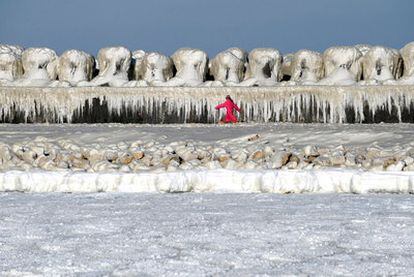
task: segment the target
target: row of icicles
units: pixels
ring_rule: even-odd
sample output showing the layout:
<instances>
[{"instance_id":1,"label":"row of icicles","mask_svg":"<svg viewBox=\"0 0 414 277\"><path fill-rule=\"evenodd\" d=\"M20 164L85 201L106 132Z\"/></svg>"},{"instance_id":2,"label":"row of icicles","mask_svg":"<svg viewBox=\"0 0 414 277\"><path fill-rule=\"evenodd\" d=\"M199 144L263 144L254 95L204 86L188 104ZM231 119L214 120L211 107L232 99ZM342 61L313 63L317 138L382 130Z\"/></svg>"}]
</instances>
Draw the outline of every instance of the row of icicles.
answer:
<instances>
[{"instance_id":1,"label":"row of icicles","mask_svg":"<svg viewBox=\"0 0 414 277\"><path fill-rule=\"evenodd\" d=\"M355 86L341 87L319 86L253 87L200 87L196 88L176 87L156 87L126 88L92 87L62 88L0 87L0 122L71 122L75 123L88 122L159 123L212 123L220 120L220 114L214 108L227 94L231 94L242 109L238 119L245 122L326 122L334 123L357 122L413 122L412 114L414 99L414 86L398 86Z\"/></svg>"}]
</instances>

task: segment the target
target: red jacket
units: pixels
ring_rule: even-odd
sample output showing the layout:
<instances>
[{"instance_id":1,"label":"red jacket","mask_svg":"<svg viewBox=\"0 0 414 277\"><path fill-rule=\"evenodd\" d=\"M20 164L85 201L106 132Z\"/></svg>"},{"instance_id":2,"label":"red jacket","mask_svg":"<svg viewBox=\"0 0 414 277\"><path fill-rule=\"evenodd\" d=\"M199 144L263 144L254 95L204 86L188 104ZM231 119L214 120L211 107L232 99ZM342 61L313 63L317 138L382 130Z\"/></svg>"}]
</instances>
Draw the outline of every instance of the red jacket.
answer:
<instances>
[{"instance_id":1,"label":"red jacket","mask_svg":"<svg viewBox=\"0 0 414 277\"><path fill-rule=\"evenodd\" d=\"M237 117L233 114L234 109L240 112L240 108L232 101L231 100L227 100L224 102L216 106L215 109L218 110L222 108L226 108L226 112L225 121L227 123L231 122L236 123L237 121Z\"/></svg>"}]
</instances>

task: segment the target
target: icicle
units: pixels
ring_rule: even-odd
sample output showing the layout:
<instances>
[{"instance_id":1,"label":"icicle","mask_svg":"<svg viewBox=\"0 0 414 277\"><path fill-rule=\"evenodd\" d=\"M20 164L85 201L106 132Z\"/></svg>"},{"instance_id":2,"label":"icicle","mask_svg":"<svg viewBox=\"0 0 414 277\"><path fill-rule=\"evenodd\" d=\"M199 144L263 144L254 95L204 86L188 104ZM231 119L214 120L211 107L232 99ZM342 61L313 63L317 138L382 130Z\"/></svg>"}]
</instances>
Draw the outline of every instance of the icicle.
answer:
<instances>
[{"instance_id":1,"label":"icicle","mask_svg":"<svg viewBox=\"0 0 414 277\"><path fill-rule=\"evenodd\" d=\"M16 112L21 112L24 117L24 121L72 122L74 113L81 114L87 108L92 109L94 99L98 101L100 105L106 103L109 115L121 115L125 109L134 113L147 113L150 117L154 115L158 121L169 115L178 116L182 122L194 121L192 114L201 115L207 112L206 118L207 122L217 122L217 113L214 108L229 93L244 110L244 120L248 122L267 122L271 120L280 121L300 121L307 117L316 122L347 122L346 108L353 108L355 122L361 122L365 121L364 112L364 102L368 103L373 119L379 110L385 110L391 115L394 109L397 113L398 120L403 121L402 114L404 109L410 111L414 98L414 86L382 86L349 86L345 87L311 86L279 87L202 87L198 88L170 87L119 88L102 87L50 88L0 87L0 117L12 121L16 116ZM84 104L88 100L88 107Z\"/></svg>"}]
</instances>

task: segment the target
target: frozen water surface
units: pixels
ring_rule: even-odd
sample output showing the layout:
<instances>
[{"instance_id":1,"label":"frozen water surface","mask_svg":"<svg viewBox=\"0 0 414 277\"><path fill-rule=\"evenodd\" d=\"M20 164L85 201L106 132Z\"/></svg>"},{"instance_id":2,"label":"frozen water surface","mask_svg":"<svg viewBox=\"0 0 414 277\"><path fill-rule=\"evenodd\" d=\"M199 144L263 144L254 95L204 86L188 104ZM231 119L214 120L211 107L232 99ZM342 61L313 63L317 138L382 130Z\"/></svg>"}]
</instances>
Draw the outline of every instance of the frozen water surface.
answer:
<instances>
[{"instance_id":1,"label":"frozen water surface","mask_svg":"<svg viewBox=\"0 0 414 277\"><path fill-rule=\"evenodd\" d=\"M194 275L275 275L284 274L365 276L370 275L414 275L414 203L412 195L385 194L377 195L321 194L301 195L247 194L122 194L118 193L78 194L45 193L41 194L0 193L0 275L37 275L79 274L91 276L104 275Z\"/></svg>"}]
</instances>

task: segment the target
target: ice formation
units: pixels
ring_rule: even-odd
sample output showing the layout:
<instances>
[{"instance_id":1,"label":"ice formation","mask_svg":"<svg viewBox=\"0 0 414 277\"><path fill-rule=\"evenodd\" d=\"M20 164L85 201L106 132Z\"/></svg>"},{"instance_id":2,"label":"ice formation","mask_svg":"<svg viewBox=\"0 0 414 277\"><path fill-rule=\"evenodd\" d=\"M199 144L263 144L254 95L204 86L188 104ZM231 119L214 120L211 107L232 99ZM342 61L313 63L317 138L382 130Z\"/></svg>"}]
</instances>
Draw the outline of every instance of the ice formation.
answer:
<instances>
[{"instance_id":1,"label":"ice formation","mask_svg":"<svg viewBox=\"0 0 414 277\"><path fill-rule=\"evenodd\" d=\"M85 173L36 171L32 172L16 171L0 172L0 191L43 192L209 192L232 193L257 193L261 192L272 193L376 193L380 192L395 193L414 193L412 185L414 178L414 173L372 172L364 172L352 170L288 171L230 170L217 169L219 170L169 172L159 173Z\"/></svg>"},{"instance_id":2,"label":"ice formation","mask_svg":"<svg viewBox=\"0 0 414 277\"><path fill-rule=\"evenodd\" d=\"M358 44L354 46L360 51L363 56L372 48L372 46L368 44Z\"/></svg>"},{"instance_id":3,"label":"ice formation","mask_svg":"<svg viewBox=\"0 0 414 277\"><path fill-rule=\"evenodd\" d=\"M132 62L131 64L133 68L133 79L136 80L143 80L144 77L143 77L142 73L144 72L143 67L143 62L145 55L145 51L141 50L136 50L132 52Z\"/></svg>"},{"instance_id":4,"label":"ice formation","mask_svg":"<svg viewBox=\"0 0 414 277\"><path fill-rule=\"evenodd\" d=\"M95 63L94 58L90 55L82 51L78 50L67 50L59 57L58 61L57 70L57 74L60 81L64 81L69 83L70 85L75 86L81 82L87 82L91 80L94 68Z\"/></svg>"},{"instance_id":5,"label":"ice formation","mask_svg":"<svg viewBox=\"0 0 414 277\"><path fill-rule=\"evenodd\" d=\"M229 94L242 109L240 120L248 122L266 122L270 121L299 122L357 122L364 122L374 117L378 111L385 111L390 115L394 114L401 123L404 111L411 112L414 101L414 88L410 86L381 86L296 86L280 87L209 87L187 88L150 87L120 88L114 89L103 87L43 88L34 88L0 87L0 102L3 106L0 110L0 120L8 122L12 122L17 115L27 121L72 122L74 114L81 114L84 109L91 111L94 98L99 101L94 104L105 103L108 117L119 116L128 111L135 115L147 115L136 122L152 123L173 122L216 122L219 116L214 107ZM88 100L88 106L84 105Z\"/></svg>"},{"instance_id":6,"label":"ice formation","mask_svg":"<svg viewBox=\"0 0 414 277\"><path fill-rule=\"evenodd\" d=\"M166 86L190 86L190 87L202 85L205 79L207 72L208 62L208 58L207 54L203 51L198 49L186 48L180 48L172 55L172 59L174 63L175 67L177 71L176 75L171 79L164 83L159 85Z\"/></svg>"},{"instance_id":7,"label":"ice formation","mask_svg":"<svg viewBox=\"0 0 414 277\"><path fill-rule=\"evenodd\" d=\"M21 77L23 71L21 57L23 51L22 47L9 45L0 44L0 86L8 84L13 81Z\"/></svg>"},{"instance_id":8,"label":"ice formation","mask_svg":"<svg viewBox=\"0 0 414 277\"><path fill-rule=\"evenodd\" d=\"M216 87L227 86L268 86L319 85L337 86L364 85L399 85L409 85L414 83L411 70L413 43L408 43L400 52L395 49L364 44L352 46L341 46L328 48L322 55L323 64L321 66L321 54L310 50L302 50L282 56L276 48L254 48L247 57L243 50L235 47L222 51L208 63L208 56L202 49L182 48L176 51L171 58L156 52L146 53L142 50L137 50L132 53L124 47L110 47L101 49L94 65L90 62L91 57L82 51L72 50L63 53L58 63L54 51L46 48L37 48L36 53L31 48L31 59L41 67L47 61L46 70L30 70L19 80L19 62L23 48L7 45L0 45L0 66L2 62L0 74L0 86L104 86L121 87L166 86ZM56 82L56 73L59 62L61 71ZM400 81L403 70L402 60L404 60L406 71ZM96 71L100 73L90 82L91 71L94 76Z\"/></svg>"},{"instance_id":9,"label":"ice formation","mask_svg":"<svg viewBox=\"0 0 414 277\"><path fill-rule=\"evenodd\" d=\"M414 85L413 56L414 43L408 43L401 51L401 58L398 50L383 47L364 45L333 47L326 50L321 58L320 54L309 50L302 50L284 57L275 48L257 48L250 51L246 64L244 51L238 48L231 48L218 54L210 63L210 73L207 54L201 50L189 48L181 48L172 55L172 59L159 53L136 50L133 54L125 47L114 47L104 48L99 51L95 68L92 64L92 57L79 50L67 51L58 59L54 51L47 48L29 48L22 53L22 65L24 73L20 79L19 55L22 51L20 47L0 46L0 86L0 121L5 122L38 121L61 122L83 121L82 117L102 111L98 116L100 121L126 121L155 123L170 122L215 122L219 114L213 108L229 93L242 108L241 121L337 122L364 122L374 120L378 111L385 112L400 121L407 120L413 105L412 87L406 85ZM89 82L91 75L98 68L99 74ZM198 87L189 89L168 87ZM118 87L117 89L108 89L103 86ZM72 87L48 89L47 87L68 87ZM404 69L400 66L403 58ZM398 80L403 71L404 76Z\"/></svg>"},{"instance_id":10,"label":"ice formation","mask_svg":"<svg viewBox=\"0 0 414 277\"><path fill-rule=\"evenodd\" d=\"M248 56L248 62L245 75L245 80L240 84L243 86L273 86L282 79L282 56L278 50L273 48L256 48L251 51Z\"/></svg>"},{"instance_id":11,"label":"ice formation","mask_svg":"<svg viewBox=\"0 0 414 277\"><path fill-rule=\"evenodd\" d=\"M218 54L210 61L209 65L210 73L214 78L215 81L221 82L229 86L236 85L242 81L244 77L244 73L246 60L247 56L246 52L242 49L233 47L226 50Z\"/></svg>"},{"instance_id":12,"label":"ice formation","mask_svg":"<svg viewBox=\"0 0 414 277\"><path fill-rule=\"evenodd\" d=\"M15 86L41 87L46 86L53 86L59 82L55 81L57 77L56 67L57 65L57 57L56 53L52 50L48 48L29 48L24 50L22 54L22 64L24 72L23 77L13 82L14 87Z\"/></svg>"},{"instance_id":13,"label":"ice formation","mask_svg":"<svg viewBox=\"0 0 414 277\"><path fill-rule=\"evenodd\" d=\"M142 73L138 73L139 76L148 83L155 86L159 84L164 83L173 77L173 64L172 59L168 57L157 52L150 52L145 54L143 58L141 67Z\"/></svg>"},{"instance_id":14,"label":"ice formation","mask_svg":"<svg viewBox=\"0 0 414 277\"><path fill-rule=\"evenodd\" d=\"M128 86L129 79L128 78L128 72L130 68L132 54L127 48L119 46L120 47L111 47L100 49L97 57L99 68L99 74L87 84L84 85L91 86L101 86L105 85L115 87Z\"/></svg>"},{"instance_id":15,"label":"ice formation","mask_svg":"<svg viewBox=\"0 0 414 277\"><path fill-rule=\"evenodd\" d=\"M282 61L281 72L283 80L284 79L289 80L291 79L292 71L292 64L294 53L288 53L283 56Z\"/></svg>"},{"instance_id":16,"label":"ice formation","mask_svg":"<svg viewBox=\"0 0 414 277\"><path fill-rule=\"evenodd\" d=\"M381 83L398 79L400 77L402 69L402 60L399 52L395 49L379 46L374 46L369 49L366 53L361 60L361 62L363 73L363 83L374 84L378 82Z\"/></svg>"},{"instance_id":17,"label":"ice formation","mask_svg":"<svg viewBox=\"0 0 414 277\"><path fill-rule=\"evenodd\" d=\"M411 42L404 46L400 51L403 61L403 77L401 78L400 79L398 83L405 84L409 84L414 85L414 42Z\"/></svg>"},{"instance_id":18,"label":"ice formation","mask_svg":"<svg viewBox=\"0 0 414 277\"><path fill-rule=\"evenodd\" d=\"M320 53L308 50L300 50L294 54L291 63L291 81L306 85L309 84L314 84L322 78L324 73L323 68L323 61L322 56Z\"/></svg>"},{"instance_id":19,"label":"ice formation","mask_svg":"<svg viewBox=\"0 0 414 277\"><path fill-rule=\"evenodd\" d=\"M360 80L361 74L361 68L360 61L362 54L356 47L352 46L339 46L328 48L323 54L323 58L325 74L325 78L320 81L319 84L324 85L351 85L355 83Z\"/></svg>"}]
</instances>

